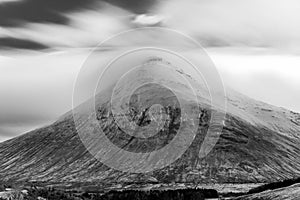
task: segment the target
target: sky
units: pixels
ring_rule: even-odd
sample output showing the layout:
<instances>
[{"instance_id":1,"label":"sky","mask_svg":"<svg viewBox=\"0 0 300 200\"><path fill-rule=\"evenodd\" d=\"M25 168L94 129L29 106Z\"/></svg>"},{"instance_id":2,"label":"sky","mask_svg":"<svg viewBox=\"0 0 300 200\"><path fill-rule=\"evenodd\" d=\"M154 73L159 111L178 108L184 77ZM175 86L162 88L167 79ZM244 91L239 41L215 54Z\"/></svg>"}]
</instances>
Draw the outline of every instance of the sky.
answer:
<instances>
[{"instance_id":1,"label":"sky","mask_svg":"<svg viewBox=\"0 0 300 200\"><path fill-rule=\"evenodd\" d=\"M217 67L222 78L226 85L251 97L274 105L300 112L300 11L300 2L296 0L226 0L191 0L187 1L177 0L152 1L146 0L132 0L126 1L116 0L0 0L0 120L0 142L24 133L28 131L55 121L58 117L72 108L72 93L77 74L92 48L102 41L114 34L133 28L148 26L160 26L175 29L196 39L205 48ZM134 45L134 41L127 41L127 45Z\"/></svg>"}]
</instances>

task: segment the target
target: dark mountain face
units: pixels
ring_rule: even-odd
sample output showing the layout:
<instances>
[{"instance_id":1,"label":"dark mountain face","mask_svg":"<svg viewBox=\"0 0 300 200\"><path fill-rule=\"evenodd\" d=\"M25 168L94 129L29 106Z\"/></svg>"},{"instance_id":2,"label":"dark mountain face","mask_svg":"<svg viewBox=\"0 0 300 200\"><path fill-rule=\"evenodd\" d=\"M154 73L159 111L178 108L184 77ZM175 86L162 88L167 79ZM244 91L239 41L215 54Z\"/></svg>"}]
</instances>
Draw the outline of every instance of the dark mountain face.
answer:
<instances>
[{"instance_id":1,"label":"dark mountain face","mask_svg":"<svg viewBox=\"0 0 300 200\"><path fill-rule=\"evenodd\" d=\"M188 107L192 110L197 108L200 114L198 120L199 125L194 139L191 144L181 157L171 164L161 169L143 174L124 172L109 168L91 155L84 146L76 130L72 114L68 114L63 118L51 125L28 133L0 144L0 179L7 181L74 182L122 183L143 182L156 182L160 183L179 182L187 183L234 182L242 183L247 182L268 182L291 178L300 176L300 161L299 157L300 149L300 134L299 114L259 102L229 90L228 99L228 109L222 133L217 143L209 154L203 158L199 158L199 151L207 132L211 115L215 108L208 106L204 103L190 101ZM163 88L159 88L155 85L146 85L147 89L137 90L136 94L131 96L129 118L139 125L135 133L152 134L142 129L154 120L158 111L166 113L165 121L157 135L146 138L136 137L124 133L110 111L110 102L104 92L97 95L96 113L97 119L106 136L114 145L131 152L147 152L159 149L170 142L175 136L183 117L178 103L172 94ZM156 110L149 107L157 102L144 103L148 100L139 98L139 94L150 91L148 95L159 94L164 94L165 99L159 102L165 102ZM82 120L83 129L87 130L91 127ZM188 135L188 129L184 129ZM143 105L139 101L144 101Z\"/></svg>"}]
</instances>

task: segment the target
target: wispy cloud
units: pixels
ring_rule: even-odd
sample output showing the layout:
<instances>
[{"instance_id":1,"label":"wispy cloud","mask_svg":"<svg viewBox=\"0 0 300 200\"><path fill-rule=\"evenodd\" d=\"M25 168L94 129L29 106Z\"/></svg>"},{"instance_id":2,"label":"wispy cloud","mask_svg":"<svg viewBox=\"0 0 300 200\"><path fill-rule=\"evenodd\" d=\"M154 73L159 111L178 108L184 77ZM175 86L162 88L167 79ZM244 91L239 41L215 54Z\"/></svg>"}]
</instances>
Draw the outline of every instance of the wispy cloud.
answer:
<instances>
[{"instance_id":1,"label":"wispy cloud","mask_svg":"<svg viewBox=\"0 0 300 200\"><path fill-rule=\"evenodd\" d=\"M96 1L92 0L63 0L65 1L57 0L23 0L19 1L16 1L0 4L0 26L22 26L26 23L31 22L47 23L45 22L64 24L68 24L68 18L63 13L77 11L91 6Z\"/></svg>"},{"instance_id":2,"label":"wispy cloud","mask_svg":"<svg viewBox=\"0 0 300 200\"><path fill-rule=\"evenodd\" d=\"M0 3L0 35L3 39L0 42L0 46L4 47L36 49L41 49L47 46L51 47L87 47L95 45L109 36L117 33L130 27L131 18L137 14L148 12L157 1L139 0L131 0L127 1L119 0L62 0L21 0L19 1L12 1Z\"/></svg>"},{"instance_id":3,"label":"wispy cloud","mask_svg":"<svg viewBox=\"0 0 300 200\"><path fill-rule=\"evenodd\" d=\"M81 11L85 9L89 9L91 10L100 6L101 6L101 2L106 2L114 5L130 12L135 13L144 13L151 9L152 5L156 3L156 0L152 1L146 0L101 0L100 1L94 0L32 0L21 0L19 1L5 1L0 4L0 26L6 26L11 27L22 26L28 23L47 23L68 24L69 20L66 14L69 13Z\"/></svg>"},{"instance_id":4,"label":"wispy cloud","mask_svg":"<svg viewBox=\"0 0 300 200\"><path fill-rule=\"evenodd\" d=\"M257 46L275 48L285 48L289 49L294 47L297 48L300 46L300 1L294 0L246 0L242 1L238 0L211 0L207 1L203 0L191 0L187 1L177 0L171 0L163 2L157 12L165 16L167 25L174 28L186 32L199 40L206 46Z\"/></svg>"},{"instance_id":5,"label":"wispy cloud","mask_svg":"<svg viewBox=\"0 0 300 200\"><path fill-rule=\"evenodd\" d=\"M45 45L37 42L25 39L21 39L9 37L5 38L0 38L0 47L2 50L14 48L17 49L24 49L41 50L46 49L49 47Z\"/></svg>"}]
</instances>

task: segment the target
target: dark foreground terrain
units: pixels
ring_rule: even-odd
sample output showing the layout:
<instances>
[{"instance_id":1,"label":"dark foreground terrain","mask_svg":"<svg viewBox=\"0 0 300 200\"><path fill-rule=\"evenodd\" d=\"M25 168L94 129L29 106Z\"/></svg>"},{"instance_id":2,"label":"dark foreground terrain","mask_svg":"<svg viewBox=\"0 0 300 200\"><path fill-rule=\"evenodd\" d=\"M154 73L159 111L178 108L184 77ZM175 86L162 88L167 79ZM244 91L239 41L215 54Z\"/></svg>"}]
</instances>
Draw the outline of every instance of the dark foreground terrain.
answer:
<instances>
[{"instance_id":1,"label":"dark foreground terrain","mask_svg":"<svg viewBox=\"0 0 300 200\"><path fill-rule=\"evenodd\" d=\"M234 192L224 193L218 193L218 191L214 189L185 189L163 190L159 189L153 190L113 190L105 192L101 191L89 191L69 190L55 189L51 187L39 187L32 185L33 186L22 187L22 189L10 189L0 193L0 200L200 200L204 199L249 200L300 200L300 183L297 183L300 179L295 179L286 181L268 184L267 184L251 189L247 192L233 193ZM5 190L5 186L1 186L1 190Z\"/></svg>"},{"instance_id":2,"label":"dark foreground terrain","mask_svg":"<svg viewBox=\"0 0 300 200\"><path fill-rule=\"evenodd\" d=\"M33 187L22 191L13 191L7 192L7 195L0 197L0 200L4 199L7 200L18 200L22 199L27 200L40 200L44 199L51 200L159 200L157 199L166 200L203 200L209 198L218 198L218 191L211 189L193 189L171 190L163 190L141 191L134 190L118 191L111 191L104 194L96 193L82 193L74 191L68 192L63 191L59 190L55 190L50 188L42 188Z\"/></svg>"}]
</instances>

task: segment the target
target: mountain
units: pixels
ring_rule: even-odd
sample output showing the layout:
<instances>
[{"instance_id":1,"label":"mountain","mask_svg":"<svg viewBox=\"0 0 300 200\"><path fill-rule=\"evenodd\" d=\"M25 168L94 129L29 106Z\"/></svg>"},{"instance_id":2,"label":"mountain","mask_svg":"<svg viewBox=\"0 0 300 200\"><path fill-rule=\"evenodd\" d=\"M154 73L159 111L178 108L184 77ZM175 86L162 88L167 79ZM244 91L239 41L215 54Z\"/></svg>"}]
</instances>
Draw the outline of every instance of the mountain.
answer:
<instances>
[{"instance_id":1,"label":"mountain","mask_svg":"<svg viewBox=\"0 0 300 200\"><path fill-rule=\"evenodd\" d=\"M300 177L300 114L255 100L230 89L227 89L227 111L223 129L218 142L205 158L199 158L198 153L200 149L209 125L209 120L214 110L218 110L218 106L209 106L206 94L200 101L193 101L186 89L187 85L175 78L182 75L193 82L192 76L180 70L174 70L167 75L172 78L164 83L171 85L183 96L182 101L188 109L199 106L202 114L199 119L199 126L195 138L182 156L170 165L158 170L144 174L140 173L124 172L113 169L103 164L91 155L84 145L76 129L72 112L67 113L54 123L50 125L30 132L4 142L0 144L0 180L13 182L28 181L68 183L85 182L95 182L100 184L125 183L170 183L175 182L190 183L233 182L240 183L251 182L255 183L276 181L291 178ZM181 115L179 105L174 95L155 84L147 84L135 92L145 99L130 99L132 111L126 116L140 126L136 134L153 134L144 131L143 127L151 123L151 118L156 116L157 112L151 110L150 105L156 104L155 99L162 103L162 108L169 111L169 126L163 125L159 137L141 138L126 135L119 127L120 125L110 112L110 98L109 94L113 88L109 87L96 95L96 114L98 122L111 142L127 151L138 152L145 152L160 149L174 138L180 122ZM163 78L166 74L159 71L142 69L146 70L137 77L141 84L145 79L142 74L147 74L154 79L157 75ZM90 130L94 125L86 122L91 113L85 113L85 118L78 117L82 132ZM119 98L127 95L129 91L116 95L116 103L120 100ZM87 107L90 100L76 108L80 110ZM189 134L189 129L183 129L184 134ZM129 85L121 84L120 89L125 88ZM201 84L195 84L199 89L203 89ZM139 101L148 102L140 106ZM135 81L128 84L137 84Z\"/></svg>"}]
</instances>

